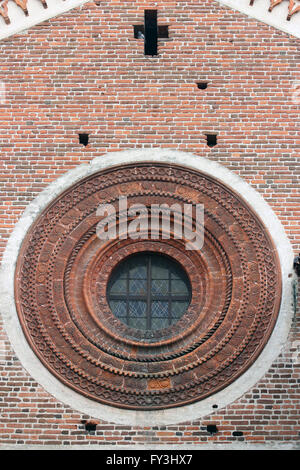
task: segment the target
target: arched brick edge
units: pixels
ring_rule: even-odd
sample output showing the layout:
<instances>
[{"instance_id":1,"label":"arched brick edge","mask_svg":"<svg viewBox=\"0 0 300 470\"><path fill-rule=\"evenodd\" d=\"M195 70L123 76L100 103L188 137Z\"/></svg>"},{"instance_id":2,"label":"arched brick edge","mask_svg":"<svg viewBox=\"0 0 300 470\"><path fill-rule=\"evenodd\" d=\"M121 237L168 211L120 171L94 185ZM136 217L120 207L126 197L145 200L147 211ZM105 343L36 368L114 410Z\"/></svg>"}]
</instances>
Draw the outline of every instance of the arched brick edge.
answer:
<instances>
[{"instance_id":1,"label":"arched brick edge","mask_svg":"<svg viewBox=\"0 0 300 470\"><path fill-rule=\"evenodd\" d=\"M1 267L0 282L2 295L0 307L8 337L16 354L29 374L55 398L78 411L109 422L136 425L152 425L173 424L192 420L213 412L212 405L217 404L219 409L233 402L245 393L263 377L279 354L287 339L292 317L293 250L281 224L269 206L258 193L234 173L214 162L190 153L156 149L142 149L112 153L97 158L88 165L81 165L67 173L55 181L30 204L17 224L8 242ZM271 236L280 260L282 281L282 299L278 319L269 341L259 357L251 367L231 385L212 396L197 403L173 409L154 411L137 411L117 409L97 403L82 396L66 387L51 374L40 362L29 346L24 336L15 307L14 288L14 278L16 263L24 237L37 216L61 193L80 180L100 170L126 163L134 163L144 161L173 163L200 171L223 183L243 199L262 221Z\"/></svg>"}]
</instances>

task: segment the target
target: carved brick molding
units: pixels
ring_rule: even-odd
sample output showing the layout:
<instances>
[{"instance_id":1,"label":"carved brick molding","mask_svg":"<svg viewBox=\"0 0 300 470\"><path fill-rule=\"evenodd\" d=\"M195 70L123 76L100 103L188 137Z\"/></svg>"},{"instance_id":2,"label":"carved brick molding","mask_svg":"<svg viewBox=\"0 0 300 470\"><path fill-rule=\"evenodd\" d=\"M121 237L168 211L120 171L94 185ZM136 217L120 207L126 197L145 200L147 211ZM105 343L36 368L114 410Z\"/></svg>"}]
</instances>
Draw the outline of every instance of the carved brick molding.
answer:
<instances>
[{"instance_id":1,"label":"carved brick molding","mask_svg":"<svg viewBox=\"0 0 300 470\"><path fill-rule=\"evenodd\" d=\"M253 364L269 338L277 318L281 296L280 270L276 252L264 226L242 200L222 184L196 171L178 166L155 163L144 163L113 168L88 177L65 192L40 215L25 238L18 260L15 281L17 311L27 340L43 364L66 385L89 398L116 407L145 410L162 409L179 406L197 401L215 393L230 384ZM178 322L164 330L146 331L135 330L120 322L111 312L106 299L107 283L114 268L127 256L141 252L158 252L166 254L181 264L189 277L192 288L192 298L188 310ZM100 203L111 203L118 211L118 199L122 195L128 196L128 203L159 204L203 203L205 208L205 242L202 251L185 251L185 240L165 239L120 240L102 241L96 235L96 227L99 220L95 213Z\"/></svg>"},{"instance_id":2,"label":"carved brick molding","mask_svg":"<svg viewBox=\"0 0 300 470\"><path fill-rule=\"evenodd\" d=\"M10 24L11 21L8 14L8 4L9 0L3 0L0 4L0 14L4 19L6 24ZM27 6L28 0L13 0L13 1L17 6L21 8L24 13L25 16L28 16L28 10ZM42 4L45 9L49 7L48 6L46 0L40 0Z\"/></svg>"},{"instance_id":3,"label":"carved brick molding","mask_svg":"<svg viewBox=\"0 0 300 470\"><path fill-rule=\"evenodd\" d=\"M287 17L286 16L287 21L290 21L291 17L300 11L300 7L299 0L288 0L288 4L286 5L288 10ZM285 0L269 0L270 5L268 11L272 12L275 7L279 5L283 2L287 3L287 1ZM254 5L255 1L256 0L250 0L250 5Z\"/></svg>"}]
</instances>

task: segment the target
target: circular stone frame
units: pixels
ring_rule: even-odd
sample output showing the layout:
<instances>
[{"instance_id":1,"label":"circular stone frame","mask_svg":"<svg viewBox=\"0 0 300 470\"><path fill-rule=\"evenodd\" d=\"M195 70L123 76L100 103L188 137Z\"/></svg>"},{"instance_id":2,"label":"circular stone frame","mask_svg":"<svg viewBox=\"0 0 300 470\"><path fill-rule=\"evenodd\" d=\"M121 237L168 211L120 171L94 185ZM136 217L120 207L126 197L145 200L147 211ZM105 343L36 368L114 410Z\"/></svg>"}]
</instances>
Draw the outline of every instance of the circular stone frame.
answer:
<instances>
[{"instance_id":1,"label":"circular stone frame","mask_svg":"<svg viewBox=\"0 0 300 470\"><path fill-rule=\"evenodd\" d=\"M249 389L267 371L287 337L292 313L290 302L291 286L290 269L285 269L285 266L292 266L293 252L280 223L269 207L257 193L238 177L219 165L202 158L181 152L153 150L149 151L141 150L107 155L93 161L91 165L83 165L65 175L54 183L37 198L28 208L16 227L8 243L3 262L1 275L5 293L2 311L5 321L6 329L13 347L28 372L52 394L57 398L75 409L107 421L136 424L165 424L185 421L209 413L213 403L221 407L236 399ZM15 307L13 282L17 260L23 241L32 224L51 202L74 185L104 169L109 169L125 163L131 164L144 162L179 165L188 169L199 171L230 189L239 197L264 224L272 238L280 261L282 289L281 306L276 324L271 336L251 367L247 367L234 381L206 398L195 397L196 402L192 404L179 403L179 408L170 409L166 406L154 411L117 409L101 403L96 403L87 393L85 398L64 385L43 367L29 346L20 325Z\"/></svg>"}]
</instances>

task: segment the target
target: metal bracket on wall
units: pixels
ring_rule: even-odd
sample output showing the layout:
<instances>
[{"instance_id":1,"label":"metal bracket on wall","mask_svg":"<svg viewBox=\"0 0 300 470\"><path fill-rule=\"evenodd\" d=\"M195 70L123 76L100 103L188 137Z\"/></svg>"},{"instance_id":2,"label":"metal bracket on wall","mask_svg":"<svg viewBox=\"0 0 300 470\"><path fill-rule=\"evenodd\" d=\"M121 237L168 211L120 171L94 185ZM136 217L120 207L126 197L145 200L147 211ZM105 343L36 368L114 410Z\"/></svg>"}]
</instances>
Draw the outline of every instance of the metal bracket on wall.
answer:
<instances>
[{"instance_id":1,"label":"metal bracket on wall","mask_svg":"<svg viewBox=\"0 0 300 470\"><path fill-rule=\"evenodd\" d=\"M297 315L298 296L298 280L295 279L293 282L292 286L293 292L293 306L294 312L293 321L296 321Z\"/></svg>"}]
</instances>

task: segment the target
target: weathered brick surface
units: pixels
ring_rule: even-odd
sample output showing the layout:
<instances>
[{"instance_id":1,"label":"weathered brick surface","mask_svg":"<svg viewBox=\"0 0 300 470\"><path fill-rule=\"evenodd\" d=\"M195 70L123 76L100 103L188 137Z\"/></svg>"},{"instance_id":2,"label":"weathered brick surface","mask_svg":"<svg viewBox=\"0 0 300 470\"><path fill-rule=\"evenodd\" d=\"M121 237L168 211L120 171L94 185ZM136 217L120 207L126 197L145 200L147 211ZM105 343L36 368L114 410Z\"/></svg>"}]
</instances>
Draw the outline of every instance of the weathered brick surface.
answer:
<instances>
[{"instance_id":1,"label":"weathered brick surface","mask_svg":"<svg viewBox=\"0 0 300 470\"><path fill-rule=\"evenodd\" d=\"M295 249L295 254L299 252L299 105L293 101L293 83L299 79L298 62L299 40L210 1L163 1L101 2L100 6L91 3L1 42L1 64L0 79L6 86L6 102L0 105L1 187L1 251L5 247L7 239L20 215L31 200L52 181L68 170L108 151L147 147L161 147L189 151L221 163L249 182L265 199L277 213ZM23 369L10 347L5 332L1 331L1 368L0 399L1 413L0 442L12 444L116 444L165 443L180 444L245 441L258 443L299 441L300 426L299 419L299 354L297 348L299 337L299 323L295 319L286 349L261 381L238 401L200 421L164 427L134 428L97 421L96 431L86 432L83 422L93 419L75 412L48 395ZM159 8L159 23L169 25L170 39L159 40L159 56L154 58L143 56L143 42L133 39L133 24L142 24L144 8ZM210 149L206 144L205 133L218 133L218 145ZM89 145L85 147L78 143L79 132L90 133ZM207 424L216 424L219 432L211 437L206 428ZM198 90L197 81L208 81L207 90ZM235 431L243 431L242 438L231 435Z\"/></svg>"}]
</instances>

